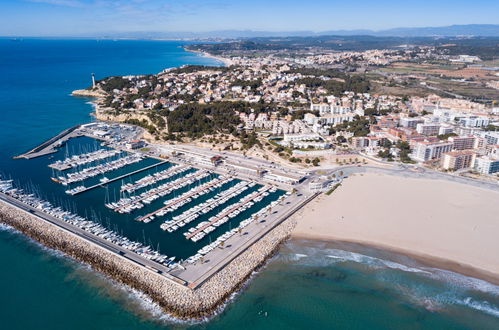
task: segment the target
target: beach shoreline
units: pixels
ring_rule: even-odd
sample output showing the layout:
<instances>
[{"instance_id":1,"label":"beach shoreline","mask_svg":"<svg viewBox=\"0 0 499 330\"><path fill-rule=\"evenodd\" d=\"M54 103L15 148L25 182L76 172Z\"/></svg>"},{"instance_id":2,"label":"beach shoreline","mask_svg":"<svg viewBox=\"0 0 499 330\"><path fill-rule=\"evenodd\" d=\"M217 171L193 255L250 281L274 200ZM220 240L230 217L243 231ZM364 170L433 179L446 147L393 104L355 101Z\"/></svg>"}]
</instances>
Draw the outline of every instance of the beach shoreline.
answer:
<instances>
[{"instance_id":1,"label":"beach shoreline","mask_svg":"<svg viewBox=\"0 0 499 330\"><path fill-rule=\"evenodd\" d=\"M213 55L207 52L192 50L184 48L185 51L197 54L200 56L216 60L222 62L226 67L233 65L233 61L228 58L220 56Z\"/></svg>"},{"instance_id":2,"label":"beach shoreline","mask_svg":"<svg viewBox=\"0 0 499 330\"><path fill-rule=\"evenodd\" d=\"M301 244L305 241L319 242L327 244L348 244L349 246L345 251L363 254L365 253L358 248L371 249L386 253L409 257L423 266L443 270L454 272L465 276L486 281L499 286L499 274L492 273L485 270L476 268L472 266L460 263L452 260L444 259L429 255L420 254L414 251L407 250L396 247L380 244L375 244L368 242L357 240L344 240L340 238L325 237L321 237L317 235L297 234L292 234L288 242ZM358 247L353 247L354 244Z\"/></svg>"},{"instance_id":3,"label":"beach shoreline","mask_svg":"<svg viewBox=\"0 0 499 330\"><path fill-rule=\"evenodd\" d=\"M407 178L382 174L367 173L345 179L343 185L330 196L323 195L303 208L297 215L297 224L290 238L296 240L307 240L357 244L362 246L375 248L407 256L431 267L447 270L488 281L499 286L499 261L490 252L499 250L499 244L494 237L494 233L498 233L499 221L494 221L494 216L499 210L499 205L495 206L493 201L495 197L499 198L499 193L462 184L437 180ZM482 206L480 216L473 217L473 211L479 210ZM364 201L363 207L355 206L354 201ZM410 209L411 205L419 206L422 210ZM430 186L438 193L425 191ZM392 203L381 206L383 199ZM396 181L402 188L392 187ZM409 201L404 205L404 199Z\"/></svg>"}]
</instances>

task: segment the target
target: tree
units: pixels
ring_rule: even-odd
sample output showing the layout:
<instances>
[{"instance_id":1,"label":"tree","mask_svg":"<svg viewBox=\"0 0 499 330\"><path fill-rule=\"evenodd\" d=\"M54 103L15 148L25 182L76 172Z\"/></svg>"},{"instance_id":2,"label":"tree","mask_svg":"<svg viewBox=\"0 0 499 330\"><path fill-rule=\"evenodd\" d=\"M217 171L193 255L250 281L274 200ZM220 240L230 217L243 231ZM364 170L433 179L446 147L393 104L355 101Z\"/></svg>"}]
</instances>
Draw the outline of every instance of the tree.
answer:
<instances>
[{"instance_id":1,"label":"tree","mask_svg":"<svg viewBox=\"0 0 499 330\"><path fill-rule=\"evenodd\" d=\"M341 135L336 138L336 139L338 143L343 143L347 142L347 139L343 136Z\"/></svg>"},{"instance_id":2,"label":"tree","mask_svg":"<svg viewBox=\"0 0 499 330\"><path fill-rule=\"evenodd\" d=\"M315 157L312 161L312 164L315 166L319 166L320 160L317 156L316 159Z\"/></svg>"}]
</instances>

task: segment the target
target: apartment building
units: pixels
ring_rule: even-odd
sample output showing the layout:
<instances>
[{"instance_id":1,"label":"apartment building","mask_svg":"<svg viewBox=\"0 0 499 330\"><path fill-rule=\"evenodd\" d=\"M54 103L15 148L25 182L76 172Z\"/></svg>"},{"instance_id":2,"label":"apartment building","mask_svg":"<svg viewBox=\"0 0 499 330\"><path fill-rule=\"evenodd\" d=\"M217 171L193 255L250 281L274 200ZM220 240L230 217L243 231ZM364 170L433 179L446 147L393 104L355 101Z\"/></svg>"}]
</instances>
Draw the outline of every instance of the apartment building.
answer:
<instances>
[{"instance_id":1,"label":"apartment building","mask_svg":"<svg viewBox=\"0 0 499 330\"><path fill-rule=\"evenodd\" d=\"M415 143L413 154L413 158L418 161L423 162L435 159L440 159L444 153L452 151L453 144L450 142L438 142L423 141Z\"/></svg>"},{"instance_id":2,"label":"apartment building","mask_svg":"<svg viewBox=\"0 0 499 330\"><path fill-rule=\"evenodd\" d=\"M462 150L460 151L455 151L444 153L442 159L442 168L448 170L456 170L473 167L475 161L476 153L470 150Z\"/></svg>"}]
</instances>

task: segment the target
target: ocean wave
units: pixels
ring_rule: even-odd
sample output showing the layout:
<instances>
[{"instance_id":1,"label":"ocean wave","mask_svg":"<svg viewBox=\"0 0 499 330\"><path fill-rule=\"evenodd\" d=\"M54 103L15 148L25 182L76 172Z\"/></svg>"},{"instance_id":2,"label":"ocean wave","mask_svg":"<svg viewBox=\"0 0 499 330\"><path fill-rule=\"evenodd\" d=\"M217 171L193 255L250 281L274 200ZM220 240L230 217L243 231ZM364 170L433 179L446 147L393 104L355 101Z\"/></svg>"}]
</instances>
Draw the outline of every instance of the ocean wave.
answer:
<instances>
[{"instance_id":1,"label":"ocean wave","mask_svg":"<svg viewBox=\"0 0 499 330\"><path fill-rule=\"evenodd\" d=\"M303 264L308 264L316 266L325 266L341 262L353 262L361 264L374 269L388 268L400 270L406 272L432 274L429 271L422 268L418 268L405 265L396 262L349 251L337 249L329 249L309 247L303 247L301 246L298 248L304 251L297 251L293 248L290 248L293 250L290 259L288 256L289 261L294 261ZM306 257L310 257L305 260L303 259Z\"/></svg>"},{"instance_id":2,"label":"ocean wave","mask_svg":"<svg viewBox=\"0 0 499 330\"><path fill-rule=\"evenodd\" d=\"M441 281L450 284L455 287L478 291L498 297L499 297L499 286L493 284L484 280L467 276L457 273L450 271L434 268L428 268L431 269L430 278Z\"/></svg>"},{"instance_id":3,"label":"ocean wave","mask_svg":"<svg viewBox=\"0 0 499 330\"><path fill-rule=\"evenodd\" d=\"M0 223L0 231L11 232L15 232L16 230L12 227L3 223Z\"/></svg>"},{"instance_id":4,"label":"ocean wave","mask_svg":"<svg viewBox=\"0 0 499 330\"><path fill-rule=\"evenodd\" d=\"M499 317L499 308L493 305L486 301L478 301L470 297L468 297L461 301L464 306L472 308L491 315L497 317Z\"/></svg>"}]
</instances>

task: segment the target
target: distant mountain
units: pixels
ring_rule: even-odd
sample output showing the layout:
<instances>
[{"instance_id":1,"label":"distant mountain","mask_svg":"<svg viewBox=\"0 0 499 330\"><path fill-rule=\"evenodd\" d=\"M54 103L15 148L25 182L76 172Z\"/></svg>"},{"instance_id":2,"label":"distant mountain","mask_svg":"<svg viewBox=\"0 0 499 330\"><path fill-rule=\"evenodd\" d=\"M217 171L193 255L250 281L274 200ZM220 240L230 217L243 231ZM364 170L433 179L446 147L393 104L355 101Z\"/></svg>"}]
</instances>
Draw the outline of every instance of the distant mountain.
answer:
<instances>
[{"instance_id":1,"label":"distant mountain","mask_svg":"<svg viewBox=\"0 0 499 330\"><path fill-rule=\"evenodd\" d=\"M429 36L491 36L495 37L499 36L499 25L487 24L472 24L468 25L456 25L440 27L405 28L397 28L375 32L373 35L380 36L401 36L406 37Z\"/></svg>"},{"instance_id":2,"label":"distant mountain","mask_svg":"<svg viewBox=\"0 0 499 330\"><path fill-rule=\"evenodd\" d=\"M364 29L350 30L334 30L318 32L306 31L288 31L274 32L270 31L234 30L215 31L202 33L190 33L190 37L195 38L208 38L212 37L225 38L244 38L267 37L305 36L312 36L333 35L342 36L365 35L378 36L409 37L448 36L446 37L470 36L499 37L499 25L489 24L470 24L468 25L456 25L437 27L396 28L385 30L381 30L377 31Z\"/></svg>"},{"instance_id":3,"label":"distant mountain","mask_svg":"<svg viewBox=\"0 0 499 330\"><path fill-rule=\"evenodd\" d=\"M448 37L468 36L491 37L499 37L499 25L491 24L470 24L468 25L456 25L437 27L403 27L377 31L365 29L347 30L332 30L319 32L307 31L266 31L244 30L223 30L203 32L189 32L181 31L159 32L155 31L147 32L123 32L104 34L99 36L91 35L81 35L80 37L126 38L149 39L191 39L193 40L244 39L264 37L283 37L338 36L362 36L395 37L433 37L437 36Z\"/></svg>"}]
</instances>

